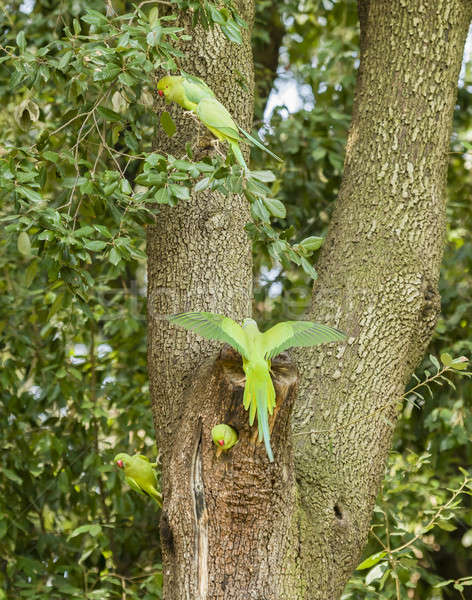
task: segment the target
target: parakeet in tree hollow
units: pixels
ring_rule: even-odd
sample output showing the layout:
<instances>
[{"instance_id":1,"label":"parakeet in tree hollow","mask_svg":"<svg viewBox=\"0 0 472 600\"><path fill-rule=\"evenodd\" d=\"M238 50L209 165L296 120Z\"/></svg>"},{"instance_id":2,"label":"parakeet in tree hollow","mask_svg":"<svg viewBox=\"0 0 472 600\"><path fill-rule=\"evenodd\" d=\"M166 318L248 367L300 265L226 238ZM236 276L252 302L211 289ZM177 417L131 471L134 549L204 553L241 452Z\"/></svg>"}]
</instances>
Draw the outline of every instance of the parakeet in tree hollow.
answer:
<instances>
[{"instance_id":1,"label":"parakeet in tree hollow","mask_svg":"<svg viewBox=\"0 0 472 600\"><path fill-rule=\"evenodd\" d=\"M169 317L170 322L195 332L208 339L214 339L228 343L241 354L246 378L243 399L244 408L249 411L249 422L252 427L257 412L259 441L264 441L269 460L273 463L273 455L270 443L268 415L272 415L277 397L270 374L270 360L290 347L314 346L323 343L345 340L345 336L342 332L322 324L304 321L290 321L278 323L266 332L260 332L256 322L249 318L244 320L242 327L231 319L223 315L204 312L189 312L175 315Z\"/></svg>"},{"instance_id":2,"label":"parakeet in tree hollow","mask_svg":"<svg viewBox=\"0 0 472 600\"><path fill-rule=\"evenodd\" d=\"M217 447L217 456L219 456L222 451L228 450L238 442L238 435L236 431L230 426L226 424L222 423L213 427L211 431L212 439L214 443Z\"/></svg>"},{"instance_id":3,"label":"parakeet in tree hollow","mask_svg":"<svg viewBox=\"0 0 472 600\"><path fill-rule=\"evenodd\" d=\"M237 160L244 170L248 171L239 145L242 140L238 132L242 132L248 140L279 160L279 158L241 128L237 126L229 112L216 98L214 92L200 79L186 74L181 76L166 76L160 79L157 85L159 95L165 97L168 102L174 101L185 109L194 113L200 120L217 138L228 142Z\"/></svg>"},{"instance_id":4,"label":"parakeet in tree hollow","mask_svg":"<svg viewBox=\"0 0 472 600\"><path fill-rule=\"evenodd\" d=\"M141 494L146 494L150 496L155 500L159 507L162 507L162 497L156 488L157 482L157 477L155 471L155 466L151 464L148 458L142 455L131 456L125 453L120 453L115 456L114 461L119 468L124 469L125 478L127 483L132 489Z\"/></svg>"}]
</instances>

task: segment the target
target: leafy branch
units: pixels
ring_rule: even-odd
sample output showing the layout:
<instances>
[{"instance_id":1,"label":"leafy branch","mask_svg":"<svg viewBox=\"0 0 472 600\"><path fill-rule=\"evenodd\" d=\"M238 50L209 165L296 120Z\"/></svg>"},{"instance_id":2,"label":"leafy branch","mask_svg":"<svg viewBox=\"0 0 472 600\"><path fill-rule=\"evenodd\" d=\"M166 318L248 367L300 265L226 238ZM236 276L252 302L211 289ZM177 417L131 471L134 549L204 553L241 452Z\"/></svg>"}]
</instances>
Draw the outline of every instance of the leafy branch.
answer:
<instances>
[{"instance_id":1,"label":"leafy branch","mask_svg":"<svg viewBox=\"0 0 472 600\"><path fill-rule=\"evenodd\" d=\"M443 353L440 358L443 365L442 368L437 358L430 354L430 360L436 369L436 373L432 374L428 371L425 371L427 378L421 382L415 374L412 375L418 382L415 386L403 394L398 401L406 400L410 400L412 395L424 400L422 395L417 391L423 387L427 388L432 398L433 394L429 384L434 383L438 385L443 385L443 381L455 390L455 387L452 381L445 377L445 373L450 372L459 373L464 376L468 377L472 377L472 372L464 371L467 367L468 359L463 356L453 359L449 353ZM386 410L391 407L392 403L391 401L356 419L343 424L344 425L334 428L313 430L295 433L292 435L297 436L333 433L343 431L348 427L364 421Z\"/></svg>"}]
</instances>

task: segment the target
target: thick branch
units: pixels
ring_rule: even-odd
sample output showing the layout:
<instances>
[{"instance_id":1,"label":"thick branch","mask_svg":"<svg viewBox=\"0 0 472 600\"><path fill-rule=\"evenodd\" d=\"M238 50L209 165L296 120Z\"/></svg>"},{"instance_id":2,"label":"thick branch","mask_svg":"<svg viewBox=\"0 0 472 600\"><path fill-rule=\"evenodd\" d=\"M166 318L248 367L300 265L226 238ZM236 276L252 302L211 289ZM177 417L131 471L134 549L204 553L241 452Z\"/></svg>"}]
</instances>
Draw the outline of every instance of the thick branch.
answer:
<instances>
[{"instance_id":1,"label":"thick branch","mask_svg":"<svg viewBox=\"0 0 472 600\"><path fill-rule=\"evenodd\" d=\"M397 0L390 2L361 0L362 52L353 119L347 145L344 180L319 266L320 277L314 288L312 316L346 331L349 339L344 346L299 354L302 377L300 396L294 419L296 432L342 428L336 433L296 437L296 472L300 487L302 510L302 564L307 578L308 598L325 600L337 598L358 560L367 535L373 504L382 476L396 417L396 405L433 332L440 306L437 288L445 225L445 195L447 155L459 69L472 10L472 4L463 0ZM391 409L360 422L357 415L369 413L390 400ZM343 423L357 421L343 431Z\"/></svg>"}]
</instances>

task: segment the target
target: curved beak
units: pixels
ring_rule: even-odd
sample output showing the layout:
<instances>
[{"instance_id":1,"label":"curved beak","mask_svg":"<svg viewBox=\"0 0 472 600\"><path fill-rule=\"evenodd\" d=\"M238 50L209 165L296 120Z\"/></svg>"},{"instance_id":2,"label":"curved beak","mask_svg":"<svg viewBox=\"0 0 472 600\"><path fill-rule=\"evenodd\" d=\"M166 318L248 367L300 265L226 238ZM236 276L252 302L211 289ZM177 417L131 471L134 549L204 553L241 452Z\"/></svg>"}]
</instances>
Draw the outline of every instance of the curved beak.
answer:
<instances>
[{"instance_id":1,"label":"curved beak","mask_svg":"<svg viewBox=\"0 0 472 600\"><path fill-rule=\"evenodd\" d=\"M116 462L118 463L116 463L119 468L123 468L124 465L122 460L121 459Z\"/></svg>"},{"instance_id":2,"label":"curved beak","mask_svg":"<svg viewBox=\"0 0 472 600\"><path fill-rule=\"evenodd\" d=\"M164 94L163 90L158 90L158 93L160 97L164 96Z\"/></svg>"},{"instance_id":3,"label":"curved beak","mask_svg":"<svg viewBox=\"0 0 472 600\"><path fill-rule=\"evenodd\" d=\"M219 440L218 441L219 445L222 446L224 445L224 441L225 440L221 439Z\"/></svg>"}]
</instances>

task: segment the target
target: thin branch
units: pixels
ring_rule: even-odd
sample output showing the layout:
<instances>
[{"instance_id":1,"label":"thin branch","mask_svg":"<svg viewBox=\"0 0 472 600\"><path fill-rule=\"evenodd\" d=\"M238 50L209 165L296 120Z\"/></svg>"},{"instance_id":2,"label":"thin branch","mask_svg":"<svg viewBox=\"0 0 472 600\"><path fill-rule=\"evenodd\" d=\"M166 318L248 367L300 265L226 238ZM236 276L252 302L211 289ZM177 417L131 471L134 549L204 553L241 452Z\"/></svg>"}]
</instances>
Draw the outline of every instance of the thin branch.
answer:
<instances>
[{"instance_id":1,"label":"thin branch","mask_svg":"<svg viewBox=\"0 0 472 600\"><path fill-rule=\"evenodd\" d=\"M409 547L413 544L425 534L431 526L434 526L437 520L440 516L454 501L459 495L463 492L464 488L472 482L472 478L465 478L462 484L459 489L455 491L447 503L441 506L426 525L426 526L422 528L422 531L409 541L402 545L392 550L392 553L397 553Z\"/></svg>"},{"instance_id":2,"label":"thin branch","mask_svg":"<svg viewBox=\"0 0 472 600\"><path fill-rule=\"evenodd\" d=\"M375 410L360 417L359 418L334 428L317 430L313 430L295 433L293 433L293 436L297 436L327 433L333 433L343 431L348 427L363 421L389 408L393 403L391 400L390 402L381 406ZM420 382L402 395L398 400L400 402L405 399L419 388L423 386L427 386L427 384L441 377L445 372L452 371L457 372L456 370L450 367L445 367L433 375L429 376L426 380Z\"/></svg>"}]
</instances>

